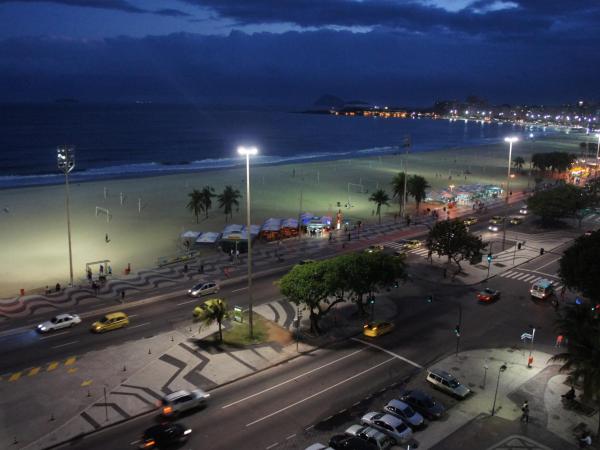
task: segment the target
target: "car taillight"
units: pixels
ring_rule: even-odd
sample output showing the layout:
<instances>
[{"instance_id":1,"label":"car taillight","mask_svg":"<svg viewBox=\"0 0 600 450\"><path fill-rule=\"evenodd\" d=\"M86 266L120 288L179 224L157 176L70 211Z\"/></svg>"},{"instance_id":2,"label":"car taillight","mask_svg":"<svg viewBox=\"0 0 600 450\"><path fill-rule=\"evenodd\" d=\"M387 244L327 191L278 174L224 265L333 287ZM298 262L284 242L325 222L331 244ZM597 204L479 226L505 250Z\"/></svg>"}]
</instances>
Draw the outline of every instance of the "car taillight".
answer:
<instances>
[{"instance_id":1,"label":"car taillight","mask_svg":"<svg viewBox=\"0 0 600 450\"><path fill-rule=\"evenodd\" d=\"M164 415L168 415L172 414L173 410L174 409L170 406L167 406L163 408L163 413Z\"/></svg>"},{"instance_id":2,"label":"car taillight","mask_svg":"<svg viewBox=\"0 0 600 450\"><path fill-rule=\"evenodd\" d=\"M153 440L149 440L145 442L143 446L145 448L149 448L155 446L156 442Z\"/></svg>"}]
</instances>

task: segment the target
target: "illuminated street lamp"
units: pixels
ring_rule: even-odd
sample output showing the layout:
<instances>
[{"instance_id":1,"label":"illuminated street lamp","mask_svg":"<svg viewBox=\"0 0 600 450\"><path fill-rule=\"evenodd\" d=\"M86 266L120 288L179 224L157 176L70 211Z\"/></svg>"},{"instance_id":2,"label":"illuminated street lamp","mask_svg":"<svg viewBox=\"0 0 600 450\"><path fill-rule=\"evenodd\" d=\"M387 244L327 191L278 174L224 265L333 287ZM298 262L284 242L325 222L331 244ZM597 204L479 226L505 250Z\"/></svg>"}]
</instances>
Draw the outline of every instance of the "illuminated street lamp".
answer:
<instances>
[{"instance_id":1,"label":"illuminated street lamp","mask_svg":"<svg viewBox=\"0 0 600 450\"><path fill-rule=\"evenodd\" d=\"M502 364L499 369L496 388L494 398L491 414L493 417L495 413L496 402L499 385L500 377L501 373L503 372L507 369L507 365L506 364Z\"/></svg>"},{"instance_id":2,"label":"illuminated street lamp","mask_svg":"<svg viewBox=\"0 0 600 450\"><path fill-rule=\"evenodd\" d=\"M70 286L73 286L73 273L72 250L71 238L70 215L70 196L68 175L73 169L75 165L75 150L73 146L59 146L57 149L57 163L58 169L62 171L65 175L66 199L67 226L68 236L69 263L70 271Z\"/></svg>"},{"instance_id":3,"label":"illuminated street lamp","mask_svg":"<svg viewBox=\"0 0 600 450\"><path fill-rule=\"evenodd\" d=\"M597 160L600 159L600 133L596 134L596 136L597 137L598 137L597 151L597 155L596 156Z\"/></svg>"},{"instance_id":4,"label":"illuminated street lamp","mask_svg":"<svg viewBox=\"0 0 600 450\"><path fill-rule=\"evenodd\" d=\"M238 154L246 157L246 184L247 190L246 195L247 203L246 207L247 217L247 246L248 256L247 260L248 264L248 290L249 312L249 327L250 337L253 338L253 312L252 289L252 263L251 240L251 216L250 177L250 155L254 156L258 153L258 149L255 147L246 147L240 146L238 149Z\"/></svg>"},{"instance_id":5,"label":"illuminated street lamp","mask_svg":"<svg viewBox=\"0 0 600 450\"><path fill-rule=\"evenodd\" d=\"M508 160L507 179L506 200L507 204L509 200L510 184L511 173L512 155L512 149L513 143L518 141L518 137L506 137L504 140L509 143L509 155Z\"/></svg>"}]
</instances>

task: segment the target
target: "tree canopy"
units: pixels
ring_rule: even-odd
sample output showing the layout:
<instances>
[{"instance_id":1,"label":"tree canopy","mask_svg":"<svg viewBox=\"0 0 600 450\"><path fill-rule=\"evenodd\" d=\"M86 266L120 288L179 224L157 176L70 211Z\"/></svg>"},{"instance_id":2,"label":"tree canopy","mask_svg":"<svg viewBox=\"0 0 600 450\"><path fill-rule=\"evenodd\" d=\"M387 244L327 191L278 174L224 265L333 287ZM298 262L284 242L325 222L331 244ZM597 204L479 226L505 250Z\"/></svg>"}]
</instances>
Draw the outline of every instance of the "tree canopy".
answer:
<instances>
[{"instance_id":1,"label":"tree canopy","mask_svg":"<svg viewBox=\"0 0 600 450\"><path fill-rule=\"evenodd\" d=\"M222 193L217 196L219 207L223 209L227 220L227 216L232 216L232 212L233 206L239 207L239 199L241 198L241 194L239 190L235 189L230 185L226 185Z\"/></svg>"},{"instance_id":2,"label":"tree canopy","mask_svg":"<svg viewBox=\"0 0 600 450\"><path fill-rule=\"evenodd\" d=\"M576 155L563 152L550 152L546 153L536 153L531 156L532 166L542 171L558 172L559 173L565 172L577 157Z\"/></svg>"},{"instance_id":3,"label":"tree canopy","mask_svg":"<svg viewBox=\"0 0 600 450\"><path fill-rule=\"evenodd\" d=\"M413 175L408 178L408 183L407 190L409 195L415 199L417 214L421 203L426 197L426 191L431 187L425 178L419 175Z\"/></svg>"},{"instance_id":4,"label":"tree canopy","mask_svg":"<svg viewBox=\"0 0 600 450\"><path fill-rule=\"evenodd\" d=\"M574 243L564 252L560 260L559 275L564 285L573 290L581 292L585 296L589 298L594 302L600 302L600 285L599 281L600 267L600 231L596 231L589 236L582 236L576 239Z\"/></svg>"},{"instance_id":5,"label":"tree canopy","mask_svg":"<svg viewBox=\"0 0 600 450\"><path fill-rule=\"evenodd\" d=\"M198 224L199 220L199 215L202 210L202 196L201 192L195 189L190 193L188 194L189 198L189 202L187 203L186 208L192 212L195 216Z\"/></svg>"},{"instance_id":6,"label":"tree canopy","mask_svg":"<svg viewBox=\"0 0 600 450\"><path fill-rule=\"evenodd\" d=\"M469 232L463 220L454 219L437 222L432 228L429 233L426 242L426 247L431 251L441 256L447 256L449 261L454 261L457 266L459 273L462 269L460 262L466 259L470 260L481 255L481 253L485 246L480 237Z\"/></svg>"},{"instance_id":7,"label":"tree canopy","mask_svg":"<svg viewBox=\"0 0 600 450\"><path fill-rule=\"evenodd\" d=\"M592 197L583 189L572 185L564 185L548 190L542 191L538 191L526 201L529 208L535 215L539 216L544 226L549 226L563 218L574 217L581 219L578 215L580 211L590 205L592 201Z\"/></svg>"},{"instance_id":8,"label":"tree canopy","mask_svg":"<svg viewBox=\"0 0 600 450\"><path fill-rule=\"evenodd\" d=\"M379 189L373 192L369 198L369 202L370 201L376 204L376 213L379 218L379 223L381 223L381 206L384 205L389 206L389 196L383 189Z\"/></svg>"},{"instance_id":9,"label":"tree canopy","mask_svg":"<svg viewBox=\"0 0 600 450\"><path fill-rule=\"evenodd\" d=\"M403 214L402 208L405 196L408 193L405 193L405 184L408 185L408 179L406 179L406 172L399 172L393 179L391 183L392 187L392 194L394 199L398 201L399 205L399 216L402 216Z\"/></svg>"}]
</instances>

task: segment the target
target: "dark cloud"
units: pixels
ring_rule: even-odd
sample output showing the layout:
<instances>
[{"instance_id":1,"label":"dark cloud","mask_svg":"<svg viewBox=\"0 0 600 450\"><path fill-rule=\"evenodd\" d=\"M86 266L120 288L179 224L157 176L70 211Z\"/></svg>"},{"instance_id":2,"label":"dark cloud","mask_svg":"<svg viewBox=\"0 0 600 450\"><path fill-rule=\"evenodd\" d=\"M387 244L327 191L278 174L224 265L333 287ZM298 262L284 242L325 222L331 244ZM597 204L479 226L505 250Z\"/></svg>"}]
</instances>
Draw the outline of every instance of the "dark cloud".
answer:
<instances>
[{"instance_id":1,"label":"dark cloud","mask_svg":"<svg viewBox=\"0 0 600 450\"><path fill-rule=\"evenodd\" d=\"M180 17L185 17L190 15L186 13L175 9L166 8L154 11L143 9L136 6L125 0L0 0L0 4L5 3L52 3L62 5L83 7L118 11L137 14L150 13L163 16Z\"/></svg>"},{"instance_id":2,"label":"dark cloud","mask_svg":"<svg viewBox=\"0 0 600 450\"><path fill-rule=\"evenodd\" d=\"M488 36L515 34L519 36L530 35L556 27L564 27L570 24L593 26L594 22L600 19L600 3L587 0L487 0L480 0L457 12L451 12L439 7L413 1L383 0L287 0L283 3L279 0L183 0L190 4L209 8L222 17L234 20L239 24L258 24L289 23L304 27L340 26L347 27L387 27L418 32L425 32L436 29Z\"/></svg>"},{"instance_id":3,"label":"dark cloud","mask_svg":"<svg viewBox=\"0 0 600 450\"><path fill-rule=\"evenodd\" d=\"M62 97L74 97L86 100L126 100L185 101L203 103L292 105L306 106L321 94L329 92L345 97L402 105L427 105L440 98L462 98L474 92L495 102L521 102L558 103L576 98L598 98L598 68L594 65L598 44L582 33L580 43L563 48L564 42L528 42L517 46L512 42L492 42L475 38L449 39L442 33L421 34L375 31L368 33L322 30L310 32L265 33L247 34L235 31L228 36L207 36L184 34L138 38L121 37L96 41L48 38L14 38L0 41L0 101L47 100Z\"/></svg>"}]
</instances>

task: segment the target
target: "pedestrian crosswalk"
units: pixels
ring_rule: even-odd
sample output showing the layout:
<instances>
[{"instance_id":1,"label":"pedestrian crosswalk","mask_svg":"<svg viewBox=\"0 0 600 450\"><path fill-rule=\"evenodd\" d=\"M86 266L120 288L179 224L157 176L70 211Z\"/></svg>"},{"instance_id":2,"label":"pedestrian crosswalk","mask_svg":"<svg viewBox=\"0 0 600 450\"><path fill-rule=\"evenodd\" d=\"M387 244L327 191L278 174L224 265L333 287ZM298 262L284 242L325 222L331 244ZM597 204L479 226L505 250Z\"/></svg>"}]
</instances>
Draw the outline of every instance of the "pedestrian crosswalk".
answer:
<instances>
[{"instance_id":1,"label":"pedestrian crosswalk","mask_svg":"<svg viewBox=\"0 0 600 450\"><path fill-rule=\"evenodd\" d=\"M514 270L509 270L509 271L499 274L499 277L511 279L521 281L530 284L532 284L542 279L548 279L554 282L554 287L555 291L559 291L563 287L559 280L558 276L556 275L540 274L532 271Z\"/></svg>"},{"instance_id":2,"label":"pedestrian crosswalk","mask_svg":"<svg viewBox=\"0 0 600 450\"><path fill-rule=\"evenodd\" d=\"M427 257L429 252L427 248L423 246L413 249L408 250L405 248L405 244L393 241L383 242L384 246L392 249L408 253L415 254L419 256Z\"/></svg>"}]
</instances>

